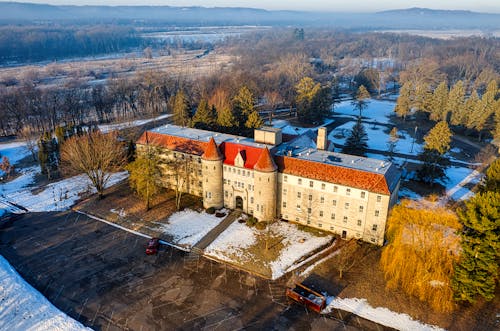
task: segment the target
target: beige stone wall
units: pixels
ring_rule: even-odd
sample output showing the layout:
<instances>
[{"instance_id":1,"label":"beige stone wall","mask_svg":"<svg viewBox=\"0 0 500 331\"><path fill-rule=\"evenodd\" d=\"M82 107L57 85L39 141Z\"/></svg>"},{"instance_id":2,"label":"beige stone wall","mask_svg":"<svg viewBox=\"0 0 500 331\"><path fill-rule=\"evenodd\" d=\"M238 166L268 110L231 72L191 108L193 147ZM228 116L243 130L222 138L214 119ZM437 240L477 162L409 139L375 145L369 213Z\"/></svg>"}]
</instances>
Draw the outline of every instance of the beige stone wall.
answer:
<instances>
[{"instance_id":1,"label":"beige stone wall","mask_svg":"<svg viewBox=\"0 0 500 331\"><path fill-rule=\"evenodd\" d=\"M255 171L255 190L254 194L255 198L255 204L254 216L260 221L272 221L276 218L277 184L277 172L265 172Z\"/></svg>"},{"instance_id":2,"label":"beige stone wall","mask_svg":"<svg viewBox=\"0 0 500 331\"><path fill-rule=\"evenodd\" d=\"M389 200L389 196L372 193L366 191L335 184L312 180L289 175L279 174L278 179L278 213L284 219L338 234L346 238L355 238L379 245L383 244L383 239Z\"/></svg>"}]
</instances>

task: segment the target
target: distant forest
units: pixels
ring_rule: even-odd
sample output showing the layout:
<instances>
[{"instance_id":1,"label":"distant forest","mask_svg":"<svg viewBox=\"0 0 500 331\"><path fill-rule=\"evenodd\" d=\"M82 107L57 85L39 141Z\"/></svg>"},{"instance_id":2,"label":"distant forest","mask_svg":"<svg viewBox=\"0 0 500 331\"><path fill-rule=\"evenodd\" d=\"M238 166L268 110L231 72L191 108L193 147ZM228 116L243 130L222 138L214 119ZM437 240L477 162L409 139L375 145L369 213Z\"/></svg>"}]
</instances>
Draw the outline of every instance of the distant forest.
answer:
<instances>
[{"instance_id":1,"label":"distant forest","mask_svg":"<svg viewBox=\"0 0 500 331\"><path fill-rule=\"evenodd\" d=\"M134 28L114 25L110 26L81 26L65 27L57 26L6 26L0 27L0 64L15 62L32 62L48 60L56 60L69 57L86 56L115 53L127 49L139 47L143 41L136 33Z\"/></svg>"},{"instance_id":2,"label":"distant forest","mask_svg":"<svg viewBox=\"0 0 500 331\"><path fill-rule=\"evenodd\" d=\"M374 97L396 92L407 82L429 94L442 84L447 91L460 81L466 97L477 94L482 99L491 81L500 82L500 40L496 38L484 38L474 37L445 40L387 33L366 33L339 31L326 29L297 29L275 28L229 39L215 45L215 52L232 55L232 64L205 76L176 75L167 71L136 71L121 77L110 76L99 84L75 81L55 86L44 86L41 77L30 80L29 76L21 80L9 79L0 90L0 132L4 135L15 134L26 126L40 132L53 131L61 124L79 126L171 112L176 103L182 105L191 118L201 104L208 107L214 116L228 115L229 120L243 94L262 110L299 109L298 95L304 91L311 92L307 107L323 107L330 99L335 101L354 94L360 85L365 86ZM470 133L485 138L494 134L488 127L469 127ZM488 117L488 121L500 122L500 114ZM116 44L102 42L99 47L120 47ZM99 43L99 33L94 40ZM90 72L81 75L93 76Z\"/></svg>"}]
</instances>

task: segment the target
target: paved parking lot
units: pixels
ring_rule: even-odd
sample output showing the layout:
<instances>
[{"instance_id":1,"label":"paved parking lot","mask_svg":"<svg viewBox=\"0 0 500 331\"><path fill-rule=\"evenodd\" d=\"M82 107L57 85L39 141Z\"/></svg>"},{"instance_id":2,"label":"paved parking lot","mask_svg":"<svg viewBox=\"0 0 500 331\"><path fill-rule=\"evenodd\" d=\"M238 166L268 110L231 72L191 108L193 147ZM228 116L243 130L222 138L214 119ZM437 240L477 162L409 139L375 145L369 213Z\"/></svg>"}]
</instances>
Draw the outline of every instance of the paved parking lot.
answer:
<instances>
[{"instance_id":1,"label":"paved parking lot","mask_svg":"<svg viewBox=\"0 0 500 331\"><path fill-rule=\"evenodd\" d=\"M240 329L261 330L359 330L383 330L381 326L363 320L360 328L353 319L347 325L336 320L305 311L303 307L295 305L287 306L280 303L286 303L280 295L284 292L283 284L270 282L204 258L194 259L184 252L163 245L158 256L145 256L144 249L146 239L73 212L57 213L39 213L27 214L14 221L3 224L0 233L0 252L24 278L60 309L84 324L96 330L236 330Z\"/></svg>"}]
</instances>

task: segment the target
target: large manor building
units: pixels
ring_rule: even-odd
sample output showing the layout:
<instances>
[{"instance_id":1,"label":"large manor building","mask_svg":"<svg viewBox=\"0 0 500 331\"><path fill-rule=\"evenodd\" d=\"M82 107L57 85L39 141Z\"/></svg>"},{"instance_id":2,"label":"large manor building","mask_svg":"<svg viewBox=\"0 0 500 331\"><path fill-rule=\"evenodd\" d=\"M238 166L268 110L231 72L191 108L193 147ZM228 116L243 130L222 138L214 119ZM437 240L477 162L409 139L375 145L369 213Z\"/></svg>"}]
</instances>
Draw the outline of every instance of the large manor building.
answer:
<instances>
[{"instance_id":1,"label":"large manor building","mask_svg":"<svg viewBox=\"0 0 500 331\"><path fill-rule=\"evenodd\" d=\"M333 152L333 142L328 141L326 128L320 128L315 132L310 130L300 135L284 138L280 129L266 127L255 131L254 139L208 131L181 127L173 125L166 125L144 133L137 142L139 152L147 147L160 149L161 158L170 165L163 167L165 186L177 185L181 190L203 198L204 207L239 209L261 221L283 219L338 234L343 238L354 238L379 245L383 245L385 228L389 209L396 203L400 181L400 171L390 162Z\"/></svg>"}]
</instances>

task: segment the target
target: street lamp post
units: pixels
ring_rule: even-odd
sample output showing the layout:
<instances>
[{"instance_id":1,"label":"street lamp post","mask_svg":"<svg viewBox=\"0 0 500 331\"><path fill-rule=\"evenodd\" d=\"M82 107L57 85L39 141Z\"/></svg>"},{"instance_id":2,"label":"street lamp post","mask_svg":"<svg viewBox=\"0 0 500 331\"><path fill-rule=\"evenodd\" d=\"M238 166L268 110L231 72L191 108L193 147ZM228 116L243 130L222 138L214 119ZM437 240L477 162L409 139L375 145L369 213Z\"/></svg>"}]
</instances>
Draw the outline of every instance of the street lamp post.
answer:
<instances>
[{"instance_id":1,"label":"street lamp post","mask_svg":"<svg viewBox=\"0 0 500 331\"><path fill-rule=\"evenodd\" d=\"M418 130L418 126L416 126L414 131L414 135L411 147L410 155L411 153L412 155L414 146L416 140L417 130Z\"/></svg>"}]
</instances>

